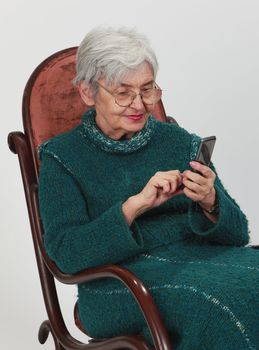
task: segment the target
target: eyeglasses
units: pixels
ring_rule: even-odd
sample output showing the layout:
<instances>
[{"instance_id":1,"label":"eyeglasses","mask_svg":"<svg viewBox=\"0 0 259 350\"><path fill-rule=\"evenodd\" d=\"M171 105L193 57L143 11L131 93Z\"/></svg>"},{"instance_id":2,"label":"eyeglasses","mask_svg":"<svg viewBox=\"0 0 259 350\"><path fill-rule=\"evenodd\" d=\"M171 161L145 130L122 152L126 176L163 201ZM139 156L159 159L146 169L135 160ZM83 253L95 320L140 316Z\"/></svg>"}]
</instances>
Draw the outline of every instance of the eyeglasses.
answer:
<instances>
[{"instance_id":1,"label":"eyeglasses","mask_svg":"<svg viewBox=\"0 0 259 350\"><path fill-rule=\"evenodd\" d=\"M148 87L141 90L138 94L131 90L126 90L122 92L112 92L98 82L95 83L102 88L111 95L113 96L116 104L122 107L126 107L130 106L138 95L141 97L143 103L147 105L151 105L154 104L160 100L162 95L162 91L159 87L155 82L153 82L151 87Z\"/></svg>"}]
</instances>

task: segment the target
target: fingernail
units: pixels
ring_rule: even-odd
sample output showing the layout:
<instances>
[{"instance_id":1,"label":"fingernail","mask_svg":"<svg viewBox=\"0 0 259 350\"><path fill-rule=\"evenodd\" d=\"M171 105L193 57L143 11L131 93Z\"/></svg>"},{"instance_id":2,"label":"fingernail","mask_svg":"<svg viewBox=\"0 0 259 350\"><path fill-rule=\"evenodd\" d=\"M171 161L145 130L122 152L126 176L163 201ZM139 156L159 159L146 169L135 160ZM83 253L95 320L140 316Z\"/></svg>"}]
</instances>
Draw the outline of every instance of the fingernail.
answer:
<instances>
[{"instance_id":1,"label":"fingernail","mask_svg":"<svg viewBox=\"0 0 259 350\"><path fill-rule=\"evenodd\" d=\"M192 168L193 166L194 168L198 166L198 163L194 161L192 161L188 164L190 164Z\"/></svg>"}]
</instances>

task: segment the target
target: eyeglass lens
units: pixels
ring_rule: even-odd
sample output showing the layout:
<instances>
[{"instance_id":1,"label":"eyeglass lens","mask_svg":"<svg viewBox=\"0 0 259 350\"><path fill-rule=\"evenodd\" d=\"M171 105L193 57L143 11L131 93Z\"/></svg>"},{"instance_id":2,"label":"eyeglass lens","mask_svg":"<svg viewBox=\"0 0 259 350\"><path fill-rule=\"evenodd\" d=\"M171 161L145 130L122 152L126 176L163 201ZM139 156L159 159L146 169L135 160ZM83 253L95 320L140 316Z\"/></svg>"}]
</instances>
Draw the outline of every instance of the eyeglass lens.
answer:
<instances>
[{"instance_id":1,"label":"eyeglass lens","mask_svg":"<svg viewBox=\"0 0 259 350\"><path fill-rule=\"evenodd\" d=\"M162 91L161 89L154 87L154 88L142 91L139 95L140 95L144 104L153 104L159 101L161 97ZM128 91L128 92L116 94L114 97L117 104L124 107L128 106L132 104L134 100L138 95L131 91Z\"/></svg>"}]
</instances>

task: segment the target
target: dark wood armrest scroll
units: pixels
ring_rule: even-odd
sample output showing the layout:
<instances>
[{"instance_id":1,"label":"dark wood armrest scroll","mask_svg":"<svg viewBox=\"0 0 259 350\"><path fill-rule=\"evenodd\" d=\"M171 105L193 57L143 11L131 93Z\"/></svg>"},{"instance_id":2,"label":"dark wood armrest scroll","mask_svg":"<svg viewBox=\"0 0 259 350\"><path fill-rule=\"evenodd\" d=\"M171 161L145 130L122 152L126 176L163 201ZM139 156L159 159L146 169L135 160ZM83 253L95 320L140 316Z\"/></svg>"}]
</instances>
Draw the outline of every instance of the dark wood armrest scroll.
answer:
<instances>
[{"instance_id":1,"label":"dark wood armrest scroll","mask_svg":"<svg viewBox=\"0 0 259 350\"><path fill-rule=\"evenodd\" d=\"M167 122L169 123L173 123L178 125L178 124L175 118L167 116L166 119Z\"/></svg>"}]
</instances>

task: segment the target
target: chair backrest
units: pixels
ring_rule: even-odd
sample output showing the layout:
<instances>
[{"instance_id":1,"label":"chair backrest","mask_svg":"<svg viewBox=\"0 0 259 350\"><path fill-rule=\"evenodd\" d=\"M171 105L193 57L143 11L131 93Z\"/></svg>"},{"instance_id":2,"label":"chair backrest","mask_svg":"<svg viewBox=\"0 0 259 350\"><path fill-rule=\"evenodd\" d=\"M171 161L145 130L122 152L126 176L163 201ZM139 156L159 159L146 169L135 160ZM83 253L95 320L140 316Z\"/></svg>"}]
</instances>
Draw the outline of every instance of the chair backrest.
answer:
<instances>
[{"instance_id":1,"label":"chair backrest","mask_svg":"<svg viewBox=\"0 0 259 350\"><path fill-rule=\"evenodd\" d=\"M23 101L23 116L24 130L30 144L36 174L38 174L39 163L37 155L37 149L39 144L56 135L71 129L75 126L80 123L83 113L91 106L86 106L79 95L77 88L73 85L72 81L75 75L75 63L77 47L73 47L58 52L52 55L41 63L34 71L29 79L24 92ZM161 121L166 121L166 115L161 101L150 108L149 112Z\"/></svg>"}]
</instances>

